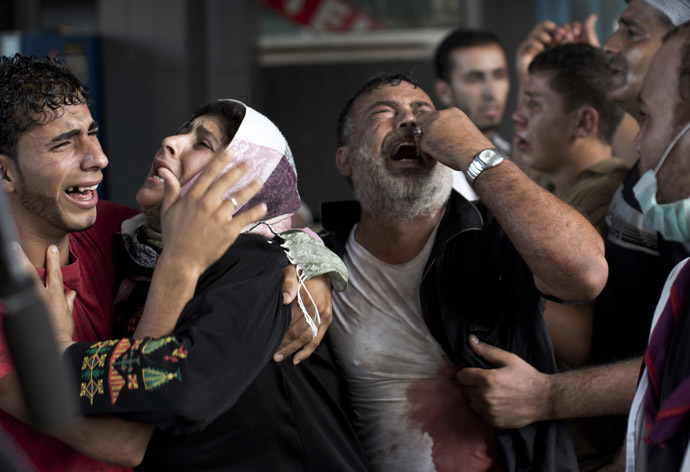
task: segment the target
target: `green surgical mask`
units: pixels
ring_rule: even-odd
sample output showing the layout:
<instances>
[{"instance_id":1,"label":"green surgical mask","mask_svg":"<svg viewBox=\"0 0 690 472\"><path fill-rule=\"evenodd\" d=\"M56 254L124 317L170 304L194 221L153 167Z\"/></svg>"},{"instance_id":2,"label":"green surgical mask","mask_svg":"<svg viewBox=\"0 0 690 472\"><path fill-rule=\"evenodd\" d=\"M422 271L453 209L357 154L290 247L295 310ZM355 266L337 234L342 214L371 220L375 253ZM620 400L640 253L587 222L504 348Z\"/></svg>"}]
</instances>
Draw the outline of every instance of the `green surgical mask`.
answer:
<instances>
[{"instance_id":1,"label":"green surgical mask","mask_svg":"<svg viewBox=\"0 0 690 472\"><path fill-rule=\"evenodd\" d=\"M682 242L690 242L690 197L674 202L663 204L658 203L656 199L657 189L657 173L676 144L690 127L689 122L674 138L664 152L655 169L649 169L634 186L633 191L646 219L665 239Z\"/></svg>"}]
</instances>

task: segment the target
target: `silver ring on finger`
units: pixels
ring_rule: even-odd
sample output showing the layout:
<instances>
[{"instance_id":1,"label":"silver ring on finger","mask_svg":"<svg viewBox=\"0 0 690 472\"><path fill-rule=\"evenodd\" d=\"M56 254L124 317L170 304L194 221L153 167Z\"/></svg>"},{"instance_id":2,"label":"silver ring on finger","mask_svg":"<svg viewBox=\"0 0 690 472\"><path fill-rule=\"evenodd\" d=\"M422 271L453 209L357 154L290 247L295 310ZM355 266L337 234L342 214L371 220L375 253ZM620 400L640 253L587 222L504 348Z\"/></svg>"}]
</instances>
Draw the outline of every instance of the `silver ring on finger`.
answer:
<instances>
[{"instance_id":1,"label":"silver ring on finger","mask_svg":"<svg viewBox=\"0 0 690 472\"><path fill-rule=\"evenodd\" d=\"M231 196L228 198L235 208L239 207L238 206L238 203L236 199L232 196Z\"/></svg>"},{"instance_id":2,"label":"silver ring on finger","mask_svg":"<svg viewBox=\"0 0 690 472\"><path fill-rule=\"evenodd\" d=\"M415 138L421 138L423 134L423 130L418 126L413 129L412 133Z\"/></svg>"}]
</instances>

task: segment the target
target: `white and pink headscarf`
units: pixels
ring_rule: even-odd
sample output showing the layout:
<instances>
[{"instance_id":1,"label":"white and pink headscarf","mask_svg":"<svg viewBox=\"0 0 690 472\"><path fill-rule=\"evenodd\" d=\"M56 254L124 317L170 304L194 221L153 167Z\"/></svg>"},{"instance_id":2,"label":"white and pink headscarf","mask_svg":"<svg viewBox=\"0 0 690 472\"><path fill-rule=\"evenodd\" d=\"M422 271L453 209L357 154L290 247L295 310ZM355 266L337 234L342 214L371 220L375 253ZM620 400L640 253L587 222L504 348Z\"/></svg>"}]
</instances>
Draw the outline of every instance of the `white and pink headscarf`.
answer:
<instances>
[{"instance_id":1,"label":"white and pink headscarf","mask_svg":"<svg viewBox=\"0 0 690 472\"><path fill-rule=\"evenodd\" d=\"M297 173L292 153L285 139L274 123L262 114L238 101L227 99L222 101L232 102L244 108L245 114L237 131L226 149L234 154L234 158L221 172L226 172L244 160L250 159L253 163L251 168L225 195L231 195L257 178L264 184L261 191L250 200L236 210L262 203L267 204L267 213L263 221L248 226L241 231L260 234L270 239L281 232L282 246L290 262L296 266L299 284L311 299L311 295L303 282L316 275L326 274L336 290L344 290L347 285L347 270L340 259L324 247L319 237L307 228L297 231L290 231L292 216L300 207L300 199L297 188ZM155 234L158 244L151 248L146 215L141 214L122 223L123 241L129 255L140 266L153 269L160 251L160 233ZM320 315L312 298L314 314L310 315L302 298L302 290L297 291L297 301L312 331L312 336L316 337L320 323ZM128 297L133 285L123 283L118 294L118 299ZM186 193L199 176L199 173L181 188L182 194Z\"/></svg>"},{"instance_id":2,"label":"white and pink headscarf","mask_svg":"<svg viewBox=\"0 0 690 472\"><path fill-rule=\"evenodd\" d=\"M297 295L297 300L305 318L311 329L313 339L317 336L320 317L318 309L304 283L310 275L305 269L311 264L301 264L292 254L297 253L307 240L313 239L321 243L320 238L309 229L302 229L310 236L300 236L298 232L288 236L287 232L291 227L291 217L300 207L300 199L297 189L297 173L292 153L285 139L273 122L263 115L250 107L236 100L226 99L245 108L245 115L236 133L227 148L234 153L234 160L221 171L226 172L244 160L249 159L253 160L253 166L225 195L231 195L257 178L264 184L261 191L244 205L236 209L236 213L246 206L250 207L263 202L267 204L267 213L264 220L244 228L242 232L258 233L270 239L282 232L283 247L290 262L296 265L299 284L311 300L315 314L310 316L299 289ZM316 265L312 262L311 266L328 266L327 262L332 259L322 250L317 249ZM198 176L198 174L182 187L182 193L186 192ZM310 252L301 249L302 259L309 260ZM326 259L320 258L319 254Z\"/></svg>"},{"instance_id":3,"label":"white and pink headscarf","mask_svg":"<svg viewBox=\"0 0 690 472\"><path fill-rule=\"evenodd\" d=\"M275 124L262 114L241 102L230 99L223 99L243 106L245 110L244 118L227 149L234 153L234 160L223 169L223 174L241 162L248 159L254 162L252 168L229 190L228 194L233 194L257 178L264 184L262 190L238 210L264 202L267 206L267 214L262 222L253 224L242 231L258 233L270 238L278 233L291 229L291 217L299 209L301 201L297 188L297 174L293 156L287 142ZM198 178L198 174L182 187L183 195Z\"/></svg>"}]
</instances>

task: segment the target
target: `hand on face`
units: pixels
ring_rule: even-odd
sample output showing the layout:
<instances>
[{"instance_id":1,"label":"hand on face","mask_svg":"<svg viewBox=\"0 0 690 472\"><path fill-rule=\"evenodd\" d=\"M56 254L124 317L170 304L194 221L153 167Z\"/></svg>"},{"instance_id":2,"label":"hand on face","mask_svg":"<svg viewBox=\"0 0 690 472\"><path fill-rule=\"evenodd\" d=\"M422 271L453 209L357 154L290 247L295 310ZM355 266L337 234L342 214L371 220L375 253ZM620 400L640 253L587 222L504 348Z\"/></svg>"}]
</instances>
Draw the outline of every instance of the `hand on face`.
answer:
<instances>
[{"instance_id":1,"label":"hand on face","mask_svg":"<svg viewBox=\"0 0 690 472\"><path fill-rule=\"evenodd\" d=\"M197 275L201 274L225 253L234 242L244 227L261 219L266 213L266 205L262 203L233 215L236 209L242 206L258 192L262 185L260 181L254 181L234 194L225 197L227 192L250 168L250 162L244 161L221 176L221 172L234 156L224 149L215 155L186 194L180 197L180 183L172 172L164 168L159 171L165 182L165 192L161 212L161 228L165 254L169 257L177 257L185 270L195 270Z\"/></svg>"},{"instance_id":2,"label":"hand on face","mask_svg":"<svg viewBox=\"0 0 690 472\"><path fill-rule=\"evenodd\" d=\"M428 155L444 165L457 170L466 171L474 156L481 150L494 146L470 120L465 113L456 108L449 108L444 110L431 112L418 117L417 124L422 133L415 135L415 140L422 153Z\"/></svg>"}]
</instances>

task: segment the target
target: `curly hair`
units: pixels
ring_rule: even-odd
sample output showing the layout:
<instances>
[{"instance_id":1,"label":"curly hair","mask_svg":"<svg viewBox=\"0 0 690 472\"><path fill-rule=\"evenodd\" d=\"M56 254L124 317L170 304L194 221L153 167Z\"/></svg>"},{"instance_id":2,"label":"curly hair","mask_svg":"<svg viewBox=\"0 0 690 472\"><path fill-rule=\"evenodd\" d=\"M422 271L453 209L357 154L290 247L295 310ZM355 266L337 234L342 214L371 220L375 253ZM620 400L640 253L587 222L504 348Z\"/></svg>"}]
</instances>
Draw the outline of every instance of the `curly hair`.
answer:
<instances>
[{"instance_id":1,"label":"curly hair","mask_svg":"<svg viewBox=\"0 0 690 472\"><path fill-rule=\"evenodd\" d=\"M47 57L23 56L17 54L12 57L0 57L0 153L9 156L12 160L17 158L16 148L19 137L36 126L44 125L63 115L65 106L88 104L89 92L60 60Z\"/></svg>"}]
</instances>

